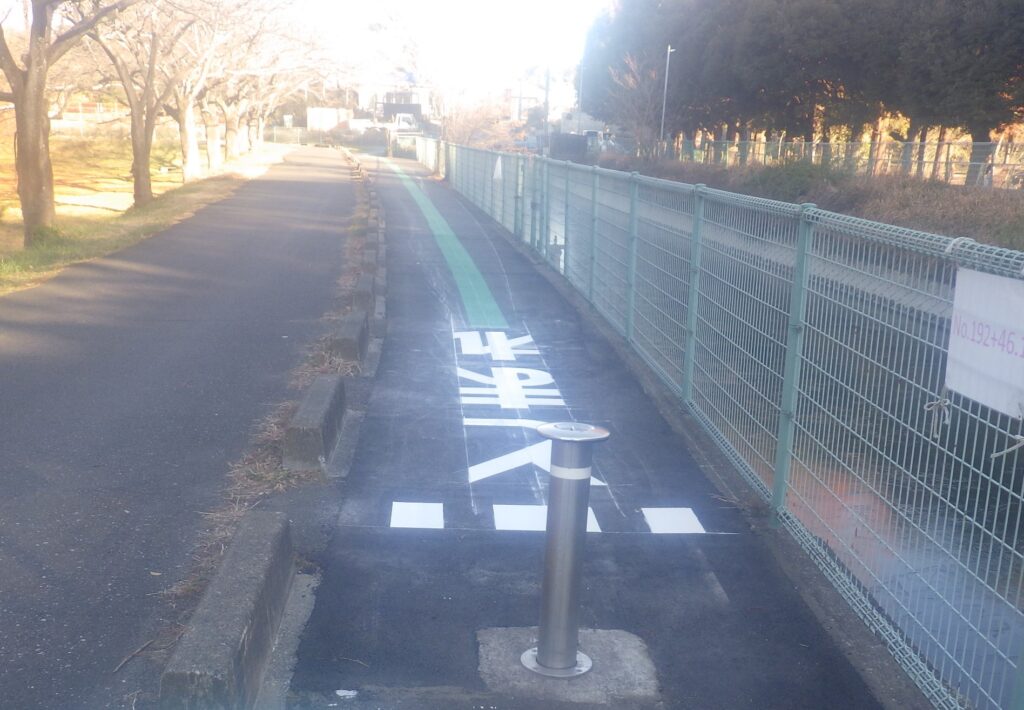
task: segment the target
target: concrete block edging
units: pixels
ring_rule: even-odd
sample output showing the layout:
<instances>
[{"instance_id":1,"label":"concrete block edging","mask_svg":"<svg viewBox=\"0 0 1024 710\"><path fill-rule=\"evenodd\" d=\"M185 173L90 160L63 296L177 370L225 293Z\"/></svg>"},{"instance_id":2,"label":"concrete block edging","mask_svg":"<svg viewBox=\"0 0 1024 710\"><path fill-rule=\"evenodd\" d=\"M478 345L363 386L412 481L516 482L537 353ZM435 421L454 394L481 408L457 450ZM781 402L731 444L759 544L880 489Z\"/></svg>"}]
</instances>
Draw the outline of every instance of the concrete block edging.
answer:
<instances>
[{"instance_id":1,"label":"concrete block edging","mask_svg":"<svg viewBox=\"0 0 1024 710\"><path fill-rule=\"evenodd\" d=\"M287 516L283 513L251 510L242 520L217 572L205 593L161 678L160 685L160 707L165 710L195 708L247 708L255 701L294 577L294 556Z\"/></svg>"},{"instance_id":2,"label":"concrete block edging","mask_svg":"<svg viewBox=\"0 0 1024 710\"><path fill-rule=\"evenodd\" d=\"M332 332L328 342L328 347L331 354L345 360L361 362L365 358L369 342L369 314L364 310L355 310L342 317Z\"/></svg>"},{"instance_id":3,"label":"concrete block edging","mask_svg":"<svg viewBox=\"0 0 1024 710\"><path fill-rule=\"evenodd\" d=\"M345 408L345 390L342 375L318 375L308 388L297 410L288 425L285 434L282 465L288 470L317 470L329 459L336 444L341 429Z\"/></svg>"}]
</instances>

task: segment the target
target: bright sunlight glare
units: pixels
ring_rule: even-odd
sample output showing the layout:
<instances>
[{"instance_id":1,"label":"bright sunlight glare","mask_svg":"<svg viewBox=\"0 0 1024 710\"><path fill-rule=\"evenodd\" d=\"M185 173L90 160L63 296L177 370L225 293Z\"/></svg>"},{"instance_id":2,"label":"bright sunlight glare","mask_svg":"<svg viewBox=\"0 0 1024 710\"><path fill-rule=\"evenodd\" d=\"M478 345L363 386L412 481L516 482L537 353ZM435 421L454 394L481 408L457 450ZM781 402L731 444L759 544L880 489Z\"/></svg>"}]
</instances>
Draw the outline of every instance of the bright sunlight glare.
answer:
<instances>
[{"instance_id":1,"label":"bright sunlight glare","mask_svg":"<svg viewBox=\"0 0 1024 710\"><path fill-rule=\"evenodd\" d=\"M570 73L581 60L586 34L594 20L610 5L610 0L520 0L512 4L474 0L449 0L428 3L421 0L386 0L361 4L331 0L310 0L296 4L334 53L361 75L385 82L401 69L413 76L416 82L467 95L485 96L507 87L530 74L537 75L550 68L553 76Z\"/></svg>"}]
</instances>

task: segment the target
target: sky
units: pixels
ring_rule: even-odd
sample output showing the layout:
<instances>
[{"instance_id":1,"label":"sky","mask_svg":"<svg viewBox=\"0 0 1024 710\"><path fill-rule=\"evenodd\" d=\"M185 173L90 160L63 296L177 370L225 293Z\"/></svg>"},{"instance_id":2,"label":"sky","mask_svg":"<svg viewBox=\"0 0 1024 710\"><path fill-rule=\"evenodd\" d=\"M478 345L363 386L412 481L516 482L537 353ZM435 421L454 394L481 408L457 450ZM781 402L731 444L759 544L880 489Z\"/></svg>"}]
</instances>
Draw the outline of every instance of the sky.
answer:
<instances>
[{"instance_id":1,"label":"sky","mask_svg":"<svg viewBox=\"0 0 1024 710\"><path fill-rule=\"evenodd\" d=\"M510 87L532 70L540 77L549 66L553 77L572 74L582 55L586 34L594 20L610 6L610 0L517 0L511 3L486 0L373 0L357 3L334 0L306 0L294 3L294 7L315 11L305 16L316 18L314 27L343 61L357 65L365 75L384 74L404 57L414 54L420 81L427 81L444 91L482 96L495 89Z\"/></svg>"}]
</instances>

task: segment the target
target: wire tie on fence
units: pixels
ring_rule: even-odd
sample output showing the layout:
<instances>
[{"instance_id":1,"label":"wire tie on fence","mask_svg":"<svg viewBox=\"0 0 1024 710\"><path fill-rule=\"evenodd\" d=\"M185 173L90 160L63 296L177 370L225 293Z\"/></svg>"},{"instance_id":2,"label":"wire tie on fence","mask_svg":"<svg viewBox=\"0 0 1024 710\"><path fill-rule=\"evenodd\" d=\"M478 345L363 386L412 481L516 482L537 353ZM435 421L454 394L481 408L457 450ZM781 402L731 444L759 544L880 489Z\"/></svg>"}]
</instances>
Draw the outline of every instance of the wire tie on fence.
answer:
<instances>
[{"instance_id":1,"label":"wire tie on fence","mask_svg":"<svg viewBox=\"0 0 1024 710\"><path fill-rule=\"evenodd\" d=\"M942 425L949 425L951 420L949 408L952 402L947 398L940 398L935 401L925 404L923 408L926 412L932 413L932 418L931 437L938 440L940 433L940 429Z\"/></svg>"},{"instance_id":2,"label":"wire tie on fence","mask_svg":"<svg viewBox=\"0 0 1024 710\"><path fill-rule=\"evenodd\" d=\"M946 254L951 254L954 250L960 243L969 242L974 242L973 238L965 237L958 237L953 239L947 246L944 250Z\"/></svg>"},{"instance_id":3,"label":"wire tie on fence","mask_svg":"<svg viewBox=\"0 0 1024 710\"><path fill-rule=\"evenodd\" d=\"M1024 435L1015 435L1012 437L1016 442L1002 451L991 454L990 458L993 459L999 458L1019 449L1024 448Z\"/></svg>"}]
</instances>

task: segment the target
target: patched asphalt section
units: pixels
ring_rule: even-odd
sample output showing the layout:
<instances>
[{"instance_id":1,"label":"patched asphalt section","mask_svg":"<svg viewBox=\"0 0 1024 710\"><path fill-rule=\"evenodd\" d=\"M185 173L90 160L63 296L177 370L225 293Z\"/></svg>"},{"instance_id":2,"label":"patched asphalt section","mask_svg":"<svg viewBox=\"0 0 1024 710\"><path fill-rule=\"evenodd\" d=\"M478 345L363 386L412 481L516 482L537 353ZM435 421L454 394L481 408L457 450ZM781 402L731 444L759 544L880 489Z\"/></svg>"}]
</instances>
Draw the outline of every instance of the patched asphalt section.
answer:
<instances>
[{"instance_id":1,"label":"patched asphalt section","mask_svg":"<svg viewBox=\"0 0 1024 710\"><path fill-rule=\"evenodd\" d=\"M388 334L350 474L344 482L338 527L321 560L323 575L314 611L304 633L289 696L289 707L499 708L705 708L880 707L862 680L818 623L736 507L707 482L683 444L617 358L526 259L481 223L482 218L442 185L417 179L483 274L509 324L508 337L531 334L540 353L507 364L549 372L566 406L511 412L465 405L456 366L485 373L487 361L466 356L453 341L453 332L467 329L452 276L416 205L396 178L381 170L377 184L388 218ZM495 506L537 506L546 499L546 475L531 465L512 467L468 485L468 468L500 455L540 442L531 430L509 426L466 426L465 418L571 419L607 426L613 435L595 454L595 475L609 485L592 489L591 505L603 532L588 534L581 613L583 629L628 631L645 644L657 676L658 698L610 698L604 703L576 703L491 690L481 674L478 635L483 629L528 629L538 622L543 533L496 530ZM701 522L706 534L656 534L643 508L686 508ZM440 524L440 529L393 529L395 503L422 504L413 524Z\"/></svg>"},{"instance_id":2,"label":"patched asphalt section","mask_svg":"<svg viewBox=\"0 0 1024 710\"><path fill-rule=\"evenodd\" d=\"M255 424L277 403L295 395L287 388L288 371L300 361L306 345L322 332L321 316L334 294L355 193L340 155L334 150L302 149L229 197L149 240L111 256L70 268L40 287L0 299L0 487L0 689L1 705L23 709L131 707L136 690L153 692L161 667L144 653L134 657L116 674L113 669L158 633L170 616L159 594L187 574L193 562L190 553L204 522L202 513L219 507L227 466L243 452Z\"/></svg>"}]
</instances>

